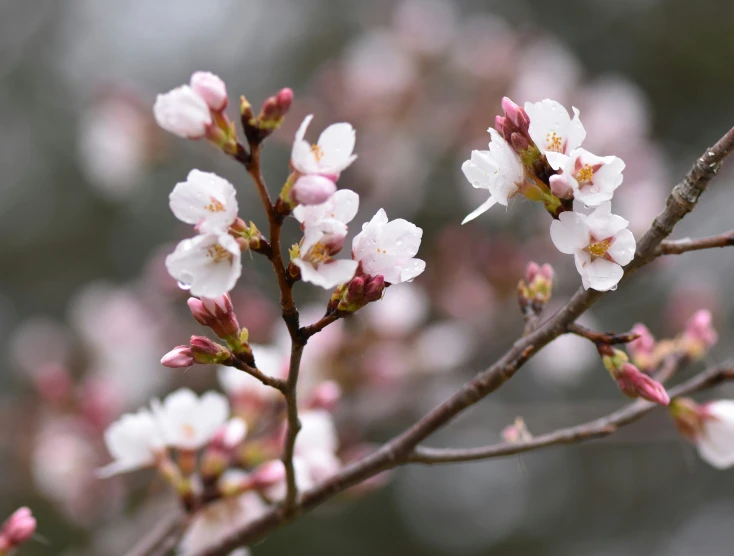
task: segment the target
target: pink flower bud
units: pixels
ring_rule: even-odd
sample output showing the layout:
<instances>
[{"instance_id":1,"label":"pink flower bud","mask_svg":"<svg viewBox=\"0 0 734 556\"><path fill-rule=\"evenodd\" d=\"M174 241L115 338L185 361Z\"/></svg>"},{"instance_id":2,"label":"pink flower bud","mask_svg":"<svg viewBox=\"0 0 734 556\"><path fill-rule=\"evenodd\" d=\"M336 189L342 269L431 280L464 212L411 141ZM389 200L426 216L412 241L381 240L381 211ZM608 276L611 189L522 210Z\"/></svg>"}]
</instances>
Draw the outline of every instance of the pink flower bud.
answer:
<instances>
[{"instance_id":1,"label":"pink flower bud","mask_svg":"<svg viewBox=\"0 0 734 556\"><path fill-rule=\"evenodd\" d=\"M518 129L522 133L526 134L528 130L530 121L528 116L524 109L515 103L507 97L502 97L501 106L505 114L506 119L510 120Z\"/></svg>"},{"instance_id":2,"label":"pink flower bud","mask_svg":"<svg viewBox=\"0 0 734 556\"><path fill-rule=\"evenodd\" d=\"M335 183L326 177L318 175L304 175L297 179L291 190L291 198L296 202L303 205L317 205L326 202L335 193L337 188Z\"/></svg>"},{"instance_id":3,"label":"pink flower bud","mask_svg":"<svg viewBox=\"0 0 734 556\"><path fill-rule=\"evenodd\" d=\"M643 323L638 323L633 326L631 332L640 336L631 342L627 343L627 350L636 365L644 371L649 370L653 363L652 356L656 346L656 342L653 336L647 327Z\"/></svg>"},{"instance_id":4,"label":"pink flower bud","mask_svg":"<svg viewBox=\"0 0 734 556\"><path fill-rule=\"evenodd\" d=\"M495 128L501 136L507 139L508 134L506 127L506 118L499 115L495 117Z\"/></svg>"},{"instance_id":5,"label":"pink flower bud","mask_svg":"<svg viewBox=\"0 0 734 556\"><path fill-rule=\"evenodd\" d=\"M540 266L536 263L532 261L527 265L525 277L525 281L529 284L533 282L535 278L540 272Z\"/></svg>"},{"instance_id":6,"label":"pink flower bud","mask_svg":"<svg viewBox=\"0 0 734 556\"><path fill-rule=\"evenodd\" d=\"M280 90L276 97L275 97L280 110L282 114L287 113L291 106L294 98L294 94L292 89L286 87Z\"/></svg>"},{"instance_id":7,"label":"pink flower bud","mask_svg":"<svg viewBox=\"0 0 734 556\"><path fill-rule=\"evenodd\" d=\"M161 364L170 368L187 368L194 364L194 360L192 351L188 346L182 345L176 347L165 355L161 360Z\"/></svg>"},{"instance_id":8,"label":"pink flower bud","mask_svg":"<svg viewBox=\"0 0 734 556\"><path fill-rule=\"evenodd\" d=\"M517 152L525 151L529 147L529 142L527 138L521 134L517 132L513 132L510 136L510 143L514 150Z\"/></svg>"},{"instance_id":9,"label":"pink flower bud","mask_svg":"<svg viewBox=\"0 0 734 556\"><path fill-rule=\"evenodd\" d=\"M697 358L702 355L716 343L718 339L718 335L712 324L712 316L709 310L698 310L687 322L682 337L683 344L686 350L691 357Z\"/></svg>"},{"instance_id":10,"label":"pink flower bud","mask_svg":"<svg viewBox=\"0 0 734 556\"><path fill-rule=\"evenodd\" d=\"M335 410L342 396L342 390L339 384L334 381L326 381L317 386L314 390L309 401L309 408L314 409L323 409L330 412Z\"/></svg>"},{"instance_id":11,"label":"pink flower bud","mask_svg":"<svg viewBox=\"0 0 734 556\"><path fill-rule=\"evenodd\" d=\"M571 199L573 196L573 188L568 183L563 175L555 174L549 178L551 192L557 197L561 199Z\"/></svg>"},{"instance_id":12,"label":"pink flower bud","mask_svg":"<svg viewBox=\"0 0 734 556\"><path fill-rule=\"evenodd\" d=\"M208 326L209 320L209 314L204 307L202 301L196 298L192 297L187 300L187 304L193 316L197 322L204 326Z\"/></svg>"},{"instance_id":13,"label":"pink flower bud","mask_svg":"<svg viewBox=\"0 0 734 556\"><path fill-rule=\"evenodd\" d=\"M29 508L22 507L17 510L8 518L0 532L0 547L3 543L9 548L13 548L25 542L31 538L36 530L37 524Z\"/></svg>"},{"instance_id":14,"label":"pink flower bud","mask_svg":"<svg viewBox=\"0 0 734 556\"><path fill-rule=\"evenodd\" d=\"M225 294L215 298L207 298L203 297L200 299L190 298L187 302L193 316L199 323L210 328L221 338L230 338L238 335L240 330L238 323L229 294Z\"/></svg>"},{"instance_id":15,"label":"pink flower bud","mask_svg":"<svg viewBox=\"0 0 734 556\"><path fill-rule=\"evenodd\" d=\"M348 303L352 303L360 300L364 293L365 283L364 277L354 277L349 283L347 287L347 291L346 298Z\"/></svg>"},{"instance_id":16,"label":"pink flower bud","mask_svg":"<svg viewBox=\"0 0 734 556\"><path fill-rule=\"evenodd\" d=\"M554 273L553 269L551 265L545 262L540 269L540 275L546 280L551 282L553 281Z\"/></svg>"},{"instance_id":17,"label":"pink flower bud","mask_svg":"<svg viewBox=\"0 0 734 556\"><path fill-rule=\"evenodd\" d=\"M214 342L208 338L201 336L192 336L190 342L191 353L195 362L201 364L206 364L221 363L230 357L230 353L228 349Z\"/></svg>"},{"instance_id":18,"label":"pink flower bud","mask_svg":"<svg viewBox=\"0 0 734 556\"><path fill-rule=\"evenodd\" d=\"M370 302L377 301L381 299L385 289L386 285L383 275L378 275L371 278L365 286L364 293L365 298Z\"/></svg>"},{"instance_id":19,"label":"pink flower bud","mask_svg":"<svg viewBox=\"0 0 734 556\"><path fill-rule=\"evenodd\" d=\"M649 401L666 406L670 403L670 399L663 385L653 379L640 371L632 363L624 363L621 368L613 373L613 375L621 391L629 397L634 398L641 397Z\"/></svg>"},{"instance_id":20,"label":"pink flower bud","mask_svg":"<svg viewBox=\"0 0 734 556\"><path fill-rule=\"evenodd\" d=\"M191 78L190 85L193 90L203 99L211 110L215 112L219 112L225 109L228 102L226 86L222 79L212 73L199 71L194 73Z\"/></svg>"},{"instance_id":21,"label":"pink flower bud","mask_svg":"<svg viewBox=\"0 0 734 556\"><path fill-rule=\"evenodd\" d=\"M208 128L212 123L210 108L203 98L190 87L184 85L165 94L158 95L153 109L155 118L160 127L183 138L200 139L206 136Z\"/></svg>"}]
</instances>

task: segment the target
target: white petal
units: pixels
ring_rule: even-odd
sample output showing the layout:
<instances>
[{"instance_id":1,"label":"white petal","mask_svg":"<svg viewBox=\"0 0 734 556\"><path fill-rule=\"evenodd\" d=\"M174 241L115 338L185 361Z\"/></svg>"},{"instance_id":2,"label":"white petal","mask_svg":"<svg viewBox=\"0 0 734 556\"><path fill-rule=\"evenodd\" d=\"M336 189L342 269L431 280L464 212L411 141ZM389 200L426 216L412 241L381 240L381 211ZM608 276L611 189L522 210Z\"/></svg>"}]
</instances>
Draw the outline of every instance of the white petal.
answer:
<instances>
[{"instance_id":1,"label":"white petal","mask_svg":"<svg viewBox=\"0 0 734 556\"><path fill-rule=\"evenodd\" d=\"M194 139L203 137L206 132L206 127L211 124L211 115L208 104L188 86L184 85L157 97L153 110L155 119L160 127L181 137Z\"/></svg>"},{"instance_id":2,"label":"white petal","mask_svg":"<svg viewBox=\"0 0 734 556\"><path fill-rule=\"evenodd\" d=\"M624 266L631 262L635 255L636 243L634 236L630 230L624 229L617 233L614 237L613 243L609 248L607 252L614 260L617 263Z\"/></svg>"},{"instance_id":3,"label":"white petal","mask_svg":"<svg viewBox=\"0 0 734 556\"><path fill-rule=\"evenodd\" d=\"M332 452L333 454L338 448L338 438L336 428L332 417L326 410L311 410L301 412L300 417L302 428L297 438L295 447L296 453L302 454L312 450Z\"/></svg>"},{"instance_id":4,"label":"white petal","mask_svg":"<svg viewBox=\"0 0 734 556\"><path fill-rule=\"evenodd\" d=\"M355 143L355 129L348 123L337 123L329 126L322 132L317 143L324 153L319 163L321 168L326 171L332 171L338 173L347 168L356 158L353 154Z\"/></svg>"},{"instance_id":5,"label":"white petal","mask_svg":"<svg viewBox=\"0 0 734 556\"><path fill-rule=\"evenodd\" d=\"M180 242L173 253L166 258L166 266L170 274L181 283L189 285L192 294L201 297L217 297L226 293L234 287L241 271L239 246L231 236L222 234L207 234L184 240ZM230 256L220 256L223 249Z\"/></svg>"},{"instance_id":6,"label":"white petal","mask_svg":"<svg viewBox=\"0 0 734 556\"><path fill-rule=\"evenodd\" d=\"M551 167L556 170L560 170L563 169L564 171L571 159L572 158L564 154L550 151L545 153L545 155L547 160Z\"/></svg>"},{"instance_id":7,"label":"white petal","mask_svg":"<svg viewBox=\"0 0 734 556\"><path fill-rule=\"evenodd\" d=\"M308 114L304 119L297 130L294 139L296 142L304 140L307 129L311 122L313 118L313 114Z\"/></svg>"},{"instance_id":8,"label":"white petal","mask_svg":"<svg viewBox=\"0 0 734 556\"><path fill-rule=\"evenodd\" d=\"M614 288L622 277L624 272L621 266L617 264L601 258L598 258L583 267L582 279L584 278L585 287L594 289L598 291L607 291Z\"/></svg>"},{"instance_id":9,"label":"white petal","mask_svg":"<svg viewBox=\"0 0 734 556\"><path fill-rule=\"evenodd\" d=\"M181 221L194 225L199 225L200 233L215 232L225 232L237 217L238 208L234 186L226 180L215 174L192 170L189 174L186 181L178 183L170 195L170 207L175 216Z\"/></svg>"},{"instance_id":10,"label":"white petal","mask_svg":"<svg viewBox=\"0 0 734 556\"><path fill-rule=\"evenodd\" d=\"M698 439L698 448L700 456L711 465L719 469L724 469L734 465L734 403L730 400L721 400L710 403L707 407L713 418L704 419L704 427L702 433Z\"/></svg>"},{"instance_id":11,"label":"white petal","mask_svg":"<svg viewBox=\"0 0 734 556\"><path fill-rule=\"evenodd\" d=\"M611 203L607 201L601 203L587 218L587 223L590 233L598 240L600 240L615 236L620 231L626 228L629 223L623 218L619 216L611 214Z\"/></svg>"},{"instance_id":12,"label":"white petal","mask_svg":"<svg viewBox=\"0 0 734 556\"><path fill-rule=\"evenodd\" d=\"M358 261L348 260L335 260L328 263L323 263L316 266L297 257L293 262L301 271L301 277L304 282L308 282L326 289L332 289L339 285L347 282L353 278L358 265Z\"/></svg>"},{"instance_id":13,"label":"white petal","mask_svg":"<svg viewBox=\"0 0 734 556\"><path fill-rule=\"evenodd\" d=\"M482 214L490 209L497 201L494 197L490 196L487 200L463 219L462 225L467 223L475 219Z\"/></svg>"},{"instance_id":14,"label":"white petal","mask_svg":"<svg viewBox=\"0 0 734 556\"><path fill-rule=\"evenodd\" d=\"M399 282L391 282L393 283L410 282L425 271L426 264L424 260L413 258L401 265L402 267Z\"/></svg>"},{"instance_id":15,"label":"white petal","mask_svg":"<svg viewBox=\"0 0 734 556\"><path fill-rule=\"evenodd\" d=\"M577 250L582 249L589 244L589 234L585 216L575 212L568 211L560 213L559 220L554 220L551 225L550 232L551 238L554 244L559 251L566 254L573 254Z\"/></svg>"},{"instance_id":16,"label":"white petal","mask_svg":"<svg viewBox=\"0 0 734 556\"><path fill-rule=\"evenodd\" d=\"M574 116L569 125L566 137L567 141L565 153L569 153L582 145L586 135L586 132L579 118L579 110L573 106L572 108Z\"/></svg>"},{"instance_id":17,"label":"white petal","mask_svg":"<svg viewBox=\"0 0 734 556\"><path fill-rule=\"evenodd\" d=\"M398 257L410 258L416 255L419 249L423 232L422 229L414 224L403 219L397 219L389 222L384 226L382 236L377 247L390 253Z\"/></svg>"}]
</instances>

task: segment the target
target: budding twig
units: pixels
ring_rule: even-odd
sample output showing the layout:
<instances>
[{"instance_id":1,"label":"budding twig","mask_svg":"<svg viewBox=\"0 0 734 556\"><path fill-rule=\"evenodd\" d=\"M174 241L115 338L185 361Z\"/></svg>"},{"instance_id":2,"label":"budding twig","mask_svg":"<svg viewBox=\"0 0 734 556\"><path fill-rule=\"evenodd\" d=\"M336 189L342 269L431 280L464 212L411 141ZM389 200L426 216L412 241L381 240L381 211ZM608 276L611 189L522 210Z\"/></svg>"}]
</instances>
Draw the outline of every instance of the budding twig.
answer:
<instances>
[{"instance_id":1,"label":"budding twig","mask_svg":"<svg viewBox=\"0 0 734 556\"><path fill-rule=\"evenodd\" d=\"M305 338L309 338L315 334L321 331L329 325L338 320L343 316L337 311L332 311L313 324L301 328L301 333Z\"/></svg>"},{"instance_id":2,"label":"budding twig","mask_svg":"<svg viewBox=\"0 0 734 556\"><path fill-rule=\"evenodd\" d=\"M673 240L663 241L660 245L657 251L657 255L667 255L680 254L692 251L731 246L734 246L734 230L722 234L696 239L687 238L679 240Z\"/></svg>"},{"instance_id":3,"label":"budding twig","mask_svg":"<svg viewBox=\"0 0 734 556\"><path fill-rule=\"evenodd\" d=\"M254 377L265 385L272 387L282 392L286 392L286 381L267 375L255 367L249 365L237 357L233 356L227 362L223 363L227 366L234 367Z\"/></svg>"},{"instance_id":4,"label":"budding twig","mask_svg":"<svg viewBox=\"0 0 734 556\"><path fill-rule=\"evenodd\" d=\"M516 454L555 445L575 443L605 437L612 434L624 426L636 421L657 407L658 404L643 400L638 400L606 416L575 426L559 429L524 442L510 443L504 442L478 448L460 449L437 449L418 446L408 458L409 462L425 464L429 465L482 460ZM683 396L704 389L712 387L723 381L734 379L734 362L711 368L670 390L670 397Z\"/></svg>"},{"instance_id":5,"label":"budding twig","mask_svg":"<svg viewBox=\"0 0 734 556\"><path fill-rule=\"evenodd\" d=\"M572 323L606 293L580 288L562 308L530 334L520 339L495 363L466 384L450 398L427 414L407 430L394 438L372 454L348 466L331 478L305 493L287 513L272 510L208 548L198 552L194 556L223 556L238 547L258 541L278 527L294 518L299 512L309 510L348 488L385 470L404 463L419 443L463 411L500 387L535 353L567 330L568 325ZM664 208L638 243L635 258L626 268L625 277L644 266L656 257L659 245L672 231L675 225L696 206L699 198L718 171L721 164L734 147L734 127L700 157L682 181L674 187L667 200ZM694 390L716 383L732 374L730 369L725 376L701 374L687 383ZM650 411L647 402L636 402L644 413ZM670 395L680 395L687 392L681 389L673 389ZM276 243L271 241L272 249L277 250Z\"/></svg>"}]
</instances>

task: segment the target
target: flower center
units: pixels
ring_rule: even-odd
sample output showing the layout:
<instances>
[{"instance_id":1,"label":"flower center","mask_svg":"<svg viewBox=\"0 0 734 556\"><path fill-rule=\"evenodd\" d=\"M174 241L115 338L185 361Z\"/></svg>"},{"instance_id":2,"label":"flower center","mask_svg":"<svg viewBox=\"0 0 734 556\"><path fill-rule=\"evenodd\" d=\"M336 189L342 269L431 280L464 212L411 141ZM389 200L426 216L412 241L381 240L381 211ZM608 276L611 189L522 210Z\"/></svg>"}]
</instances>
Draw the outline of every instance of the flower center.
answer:
<instances>
[{"instance_id":1,"label":"flower center","mask_svg":"<svg viewBox=\"0 0 734 556\"><path fill-rule=\"evenodd\" d=\"M315 265L327 262L331 259L329 247L324 244L319 242L314 245L309 251L305 259Z\"/></svg>"},{"instance_id":2,"label":"flower center","mask_svg":"<svg viewBox=\"0 0 734 556\"><path fill-rule=\"evenodd\" d=\"M215 244L207 247L207 255L214 263L218 263L224 261L230 261L233 257L233 255L219 244Z\"/></svg>"},{"instance_id":3,"label":"flower center","mask_svg":"<svg viewBox=\"0 0 734 556\"><path fill-rule=\"evenodd\" d=\"M580 185L584 185L591 184L594 174L594 168L588 164L584 164L577 172L575 176Z\"/></svg>"},{"instance_id":4,"label":"flower center","mask_svg":"<svg viewBox=\"0 0 734 556\"><path fill-rule=\"evenodd\" d=\"M312 152L317 162L320 162L324 156L324 152L322 148L318 145L314 143L311 147Z\"/></svg>"},{"instance_id":5,"label":"flower center","mask_svg":"<svg viewBox=\"0 0 734 556\"><path fill-rule=\"evenodd\" d=\"M611 246L613 238L610 237L600 241L589 244L584 250L591 255L592 261L598 258L605 257L610 246Z\"/></svg>"},{"instance_id":6,"label":"flower center","mask_svg":"<svg viewBox=\"0 0 734 556\"><path fill-rule=\"evenodd\" d=\"M387 251L384 249L377 248L377 251L378 253L387 254Z\"/></svg>"},{"instance_id":7,"label":"flower center","mask_svg":"<svg viewBox=\"0 0 734 556\"><path fill-rule=\"evenodd\" d=\"M554 131L546 134L546 143L547 147L546 150L561 153L563 153L563 142L561 137Z\"/></svg>"},{"instance_id":8,"label":"flower center","mask_svg":"<svg viewBox=\"0 0 734 556\"><path fill-rule=\"evenodd\" d=\"M185 438L190 439L192 439L195 435L195 431L194 427L190 424L183 424L182 427L182 432Z\"/></svg>"},{"instance_id":9,"label":"flower center","mask_svg":"<svg viewBox=\"0 0 734 556\"><path fill-rule=\"evenodd\" d=\"M214 197L210 197L210 203L204 208L211 212L223 212L226 210L224 204Z\"/></svg>"}]
</instances>

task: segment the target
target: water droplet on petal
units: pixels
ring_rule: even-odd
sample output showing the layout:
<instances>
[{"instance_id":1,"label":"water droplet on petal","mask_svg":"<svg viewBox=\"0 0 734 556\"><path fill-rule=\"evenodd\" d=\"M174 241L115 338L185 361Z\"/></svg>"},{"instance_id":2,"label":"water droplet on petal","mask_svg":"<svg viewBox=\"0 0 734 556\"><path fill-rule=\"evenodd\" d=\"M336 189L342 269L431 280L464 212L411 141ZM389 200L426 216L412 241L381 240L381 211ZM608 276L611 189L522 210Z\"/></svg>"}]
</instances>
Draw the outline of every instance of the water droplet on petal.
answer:
<instances>
[{"instance_id":1,"label":"water droplet on petal","mask_svg":"<svg viewBox=\"0 0 734 556\"><path fill-rule=\"evenodd\" d=\"M616 291L618 287L618 285L616 284L610 288L610 291Z\"/></svg>"},{"instance_id":2,"label":"water droplet on petal","mask_svg":"<svg viewBox=\"0 0 734 556\"><path fill-rule=\"evenodd\" d=\"M181 281L178 281L178 287L183 290L188 290L192 287L191 284L188 284Z\"/></svg>"}]
</instances>

